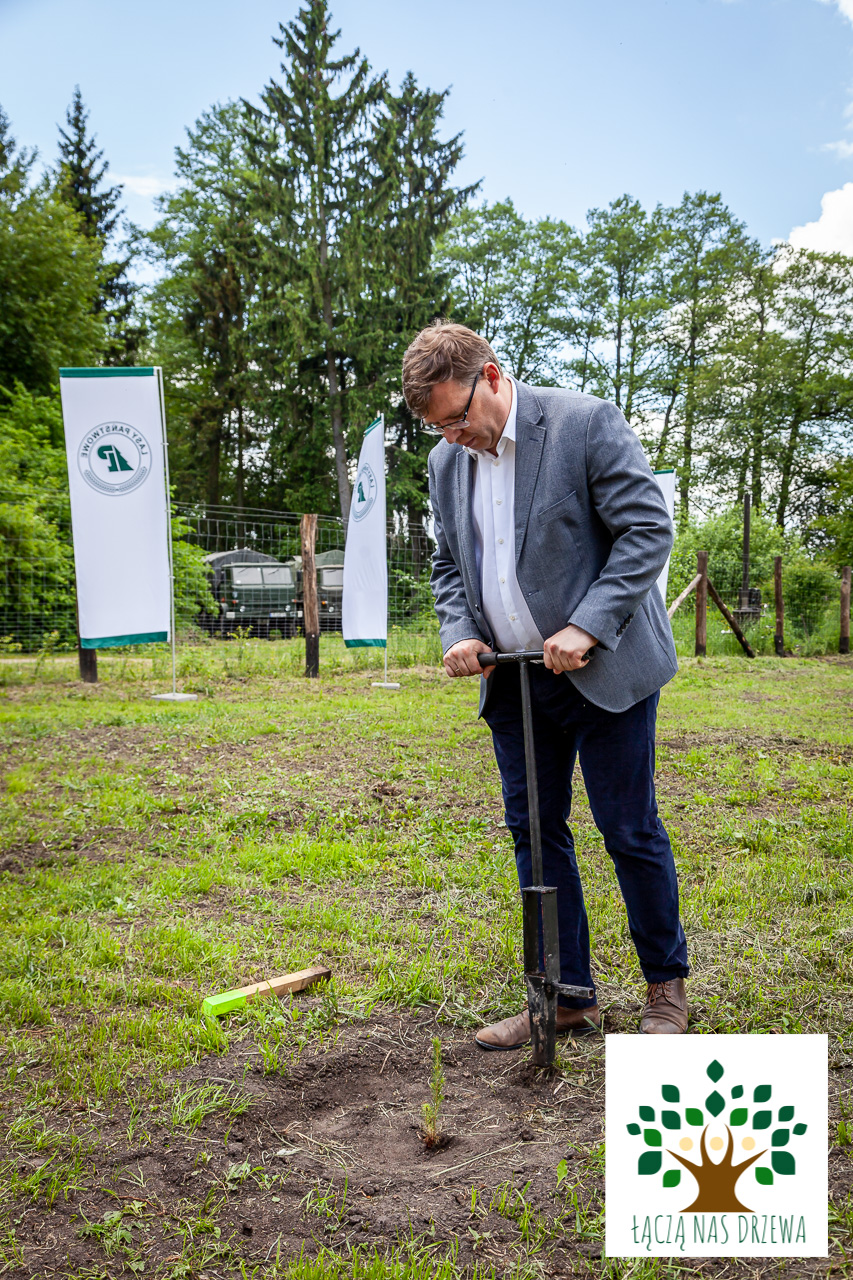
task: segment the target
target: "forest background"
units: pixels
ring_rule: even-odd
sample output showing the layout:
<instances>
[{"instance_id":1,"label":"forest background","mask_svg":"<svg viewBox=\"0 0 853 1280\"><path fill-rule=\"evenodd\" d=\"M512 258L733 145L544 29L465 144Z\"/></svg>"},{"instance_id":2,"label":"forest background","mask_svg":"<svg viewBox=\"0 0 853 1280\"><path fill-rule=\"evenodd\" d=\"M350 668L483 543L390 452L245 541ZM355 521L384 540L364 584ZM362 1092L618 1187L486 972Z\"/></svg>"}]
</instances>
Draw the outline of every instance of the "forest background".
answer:
<instances>
[{"instance_id":1,"label":"forest background","mask_svg":"<svg viewBox=\"0 0 853 1280\"><path fill-rule=\"evenodd\" d=\"M59 133L56 163L40 173L35 153L16 147L11 122L0 112L0 552L5 569L35 557L53 567L38 589L45 596L73 592L58 370L61 365L158 364L164 368L174 498L187 507L348 515L352 471L365 425L379 412L385 413L389 509L398 539L420 542L430 526L425 457L433 443L407 412L400 385L401 356L414 333L438 314L472 325L492 342L510 373L533 384L569 386L614 400L638 433L653 466L678 469L677 563L687 566L697 546L737 557L743 493L752 493L755 548L765 573L768 557L784 552L787 566L829 600L838 566L853 561L853 259L756 241L719 193L687 191L677 206L648 208L622 193L575 228L557 216L526 221L509 199L488 204L455 180L464 138L443 136L442 115L448 92L420 86L411 74L395 87L359 52L342 52L326 0L312 0L280 31L281 75L261 90L258 102L216 103L191 126L176 156L174 189L159 199L159 220L150 232L127 223L78 88ZM155 283L134 283L144 263Z\"/></svg>"}]
</instances>

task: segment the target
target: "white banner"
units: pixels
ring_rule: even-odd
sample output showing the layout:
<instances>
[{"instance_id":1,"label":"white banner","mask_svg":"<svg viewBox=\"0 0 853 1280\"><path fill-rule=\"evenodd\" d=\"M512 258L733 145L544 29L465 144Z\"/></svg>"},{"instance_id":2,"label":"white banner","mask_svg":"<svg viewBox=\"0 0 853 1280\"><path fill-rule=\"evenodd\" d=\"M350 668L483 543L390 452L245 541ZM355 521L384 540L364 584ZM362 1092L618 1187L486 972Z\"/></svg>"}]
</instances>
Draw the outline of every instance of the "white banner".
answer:
<instances>
[{"instance_id":1,"label":"white banner","mask_svg":"<svg viewBox=\"0 0 853 1280\"><path fill-rule=\"evenodd\" d=\"M68 466L81 647L95 649L170 639L171 591L168 502L165 479L165 430L162 403L162 378L160 368L60 369L60 382Z\"/></svg>"},{"instance_id":2,"label":"white banner","mask_svg":"<svg viewBox=\"0 0 853 1280\"><path fill-rule=\"evenodd\" d=\"M664 469L653 473L663 493L666 503L670 518L674 520L674 516L676 485L676 473L674 469ZM670 560L669 556L658 579L657 584L665 605L666 600Z\"/></svg>"},{"instance_id":3,"label":"white banner","mask_svg":"<svg viewBox=\"0 0 853 1280\"><path fill-rule=\"evenodd\" d=\"M380 416L366 429L360 453L358 470L354 485L346 538L342 611L343 636L347 647L386 647L388 601L384 417Z\"/></svg>"}]
</instances>

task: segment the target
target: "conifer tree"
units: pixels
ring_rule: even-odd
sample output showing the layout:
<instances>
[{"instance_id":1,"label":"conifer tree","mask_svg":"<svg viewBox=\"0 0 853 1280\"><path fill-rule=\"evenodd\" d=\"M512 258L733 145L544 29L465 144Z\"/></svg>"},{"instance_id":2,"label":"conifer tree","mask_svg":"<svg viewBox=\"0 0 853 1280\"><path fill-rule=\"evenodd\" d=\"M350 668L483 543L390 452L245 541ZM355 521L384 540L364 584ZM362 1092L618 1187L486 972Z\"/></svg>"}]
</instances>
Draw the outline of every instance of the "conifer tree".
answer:
<instances>
[{"instance_id":1,"label":"conifer tree","mask_svg":"<svg viewBox=\"0 0 853 1280\"><path fill-rule=\"evenodd\" d=\"M366 262L370 261L377 229L364 215L372 203L365 144L385 91L384 77L374 77L359 50L336 59L332 54L340 33L331 30L327 0L310 0L273 41L284 51L283 83L271 81L261 94L263 109L246 104L251 120L249 139L256 176L254 209L263 234L262 265L266 274L267 314L277 335L276 347L287 357L296 384L285 398L291 419L299 412L299 426L313 438L304 459L316 479L327 444L332 446L339 507L346 520L350 503L345 424L345 404L352 329Z\"/></svg>"},{"instance_id":2,"label":"conifer tree","mask_svg":"<svg viewBox=\"0 0 853 1280\"><path fill-rule=\"evenodd\" d=\"M103 151L97 149L95 136L88 136L88 113L83 103L80 87L76 86L71 104L66 113L67 131L59 127L59 157L57 189L61 197L78 214L83 233L91 241L100 244L102 254L101 285L96 307L106 325L108 336L107 359L110 364L132 364L142 336L142 329L133 321L134 299L138 289L126 276L131 260L129 254L116 260L105 257L120 220L122 186L103 186L109 165L103 158Z\"/></svg>"},{"instance_id":3,"label":"conifer tree","mask_svg":"<svg viewBox=\"0 0 853 1280\"><path fill-rule=\"evenodd\" d=\"M246 217L242 180L246 165L241 106L232 102L210 108L188 132L188 142L176 152L177 189L159 200L162 217L149 236L156 258L166 270L150 292L149 308L158 354L168 372L167 392L179 490L188 500L203 497L213 505L232 497L239 508L245 505L249 481L247 455L262 428L250 360L247 331L255 301L255 241ZM258 494L258 502L275 500Z\"/></svg>"},{"instance_id":4,"label":"conifer tree","mask_svg":"<svg viewBox=\"0 0 853 1280\"><path fill-rule=\"evenodd\" d=\"M434 244L480 184L460 189L452 185L453 173L463 154L461 134L441 141L439 131L448 90L440 92L420 88L410 71L405 77L398 94L385 90L385 113L378 119L369 147L375 186L373 217L383 229L367 272L354 360L355 389L350 398L354 417L368 421L379 411L387 411L386 440L389 448L388 497L391 509L405 514L415 570L419 574L428 506L427 454L435 442L412 420L402 396L401 369L404 350L415 333L450 308L450 276L434 260Z\"/></svg>"},{"instance_id":5,"label":"conifer tree","mask_svg":"<svg viewBox=\"0 0 853 1280\"><path fill-rule=\"evenodd\" d=\"M8 119L0 108L0 343L0 388L11 393L19 381L26 389L46 395L55 387L60 365L87 364L101 357L104 336L103 325L94 308L98 288L99 250L82 235L78 219L50 186L48 179L32 182L33 152L18 150L10 132Z\"/></svg>"}]
</instances>

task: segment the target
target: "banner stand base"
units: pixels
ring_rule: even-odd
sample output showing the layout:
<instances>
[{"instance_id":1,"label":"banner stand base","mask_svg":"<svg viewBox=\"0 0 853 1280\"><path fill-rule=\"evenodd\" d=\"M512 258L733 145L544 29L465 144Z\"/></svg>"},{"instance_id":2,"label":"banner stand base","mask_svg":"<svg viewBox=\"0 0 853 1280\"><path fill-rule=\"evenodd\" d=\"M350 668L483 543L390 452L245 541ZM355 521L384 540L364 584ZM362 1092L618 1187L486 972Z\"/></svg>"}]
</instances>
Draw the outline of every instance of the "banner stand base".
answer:
<instances>
[{"instance_id":1,"label":"banner stand base","mask_svg":"<svg viewBox=\"0 0 853 1280\"><path fill-rule=\"evenodd\" d=\"M163 700L177 702L189 701L194 700L198 700L198 695L189 693L175 692L169 692L160 694L150 695L153 700Z\"/></svg>"},{"instance_id":2,"label":"banner stand base","mask_svg":"<svg viewBox=\"0 0 853 1280\"><path fill-rule=\"evenodd\" d=\"M371 687L389 689L400 689L400 683L386 682L372 682Z\"/></svg>"}]
</instances>

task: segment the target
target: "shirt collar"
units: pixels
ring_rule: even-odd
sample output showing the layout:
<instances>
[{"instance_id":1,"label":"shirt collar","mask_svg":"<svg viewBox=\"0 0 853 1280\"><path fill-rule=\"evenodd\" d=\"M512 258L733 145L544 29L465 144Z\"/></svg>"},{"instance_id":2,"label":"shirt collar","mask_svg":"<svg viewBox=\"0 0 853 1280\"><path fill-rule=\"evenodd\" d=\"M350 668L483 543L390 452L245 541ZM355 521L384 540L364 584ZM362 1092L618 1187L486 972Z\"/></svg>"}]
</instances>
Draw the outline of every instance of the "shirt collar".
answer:
<instances>
[{"instance_id":1,"label":"shirt collar","mask_svg":"<svg viewBox=\"0 0 853 1280\"><path fill-rule=\"evenodd\" d=\"M502 455L508 443L516 441L516 431L518 400L515 380L510 376L509 378L512 390L512 399L508 417L496 447L498 458ZM466 453L475 458L484 455L488 456L485 450L480 450L467 446L462 446Z\"/></svg>"}]
</instances>

